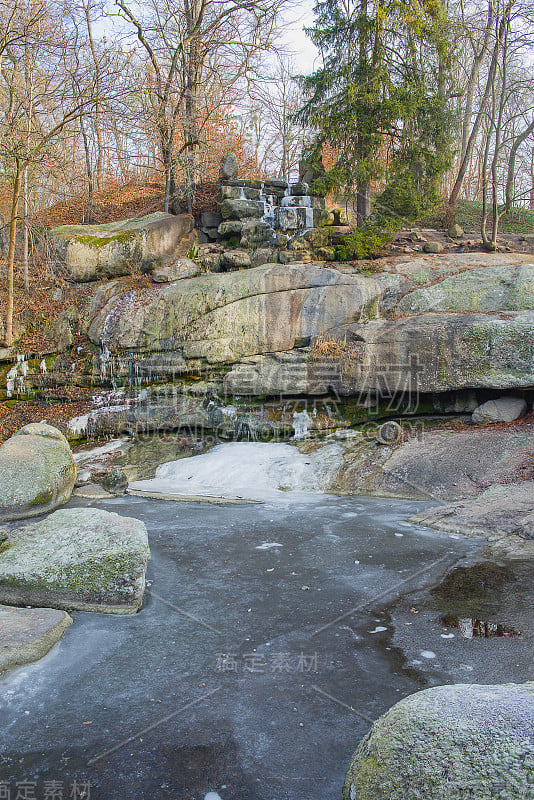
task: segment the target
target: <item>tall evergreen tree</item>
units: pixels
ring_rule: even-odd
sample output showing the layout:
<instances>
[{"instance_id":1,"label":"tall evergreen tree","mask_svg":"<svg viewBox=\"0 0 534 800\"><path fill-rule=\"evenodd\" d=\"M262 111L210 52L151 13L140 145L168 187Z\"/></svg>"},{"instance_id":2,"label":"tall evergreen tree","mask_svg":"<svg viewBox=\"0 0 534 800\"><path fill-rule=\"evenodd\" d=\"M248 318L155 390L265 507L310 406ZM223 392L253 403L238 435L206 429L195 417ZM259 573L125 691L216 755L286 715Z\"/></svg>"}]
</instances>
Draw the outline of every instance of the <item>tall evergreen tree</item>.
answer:
<instances>
[{"instance_id":1,"label":"tall evergreen tree","mask_svg":"<svg viewBox=\"0 0 534 800\"><path fill-rule=\"evenodd\" d=\"M338 154L337 162L322 180L322 190L341 189L356 202L358 225L363 225L371 210L371 183L380 179L386 179L381 205L391 204L396 193L401 206L398 213L424 206L449 162L451 119L447 109L451 52L447 36L447 14L442 0L317 0L315 8L315 26L306 31L321 53L322 66L311 75L301 78L306 100L299 114L299 120L317 131L309 155L313 158L326 143Z\"/></svg>"}]
</instances>

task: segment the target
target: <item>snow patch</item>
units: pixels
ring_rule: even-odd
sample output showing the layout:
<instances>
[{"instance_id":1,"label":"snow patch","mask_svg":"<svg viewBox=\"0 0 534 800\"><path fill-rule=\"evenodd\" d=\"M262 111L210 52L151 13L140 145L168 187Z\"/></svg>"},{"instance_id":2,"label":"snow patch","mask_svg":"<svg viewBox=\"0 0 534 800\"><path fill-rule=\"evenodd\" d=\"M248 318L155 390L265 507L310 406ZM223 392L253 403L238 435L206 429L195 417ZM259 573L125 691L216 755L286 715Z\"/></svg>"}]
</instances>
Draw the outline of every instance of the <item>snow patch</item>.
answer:
<instances>
[{"instance_id":1,"label":"snow patch","mask_svg":"<svg viewBox=\"0 0 534 800\"><path fill-rule=\"evenodd\" d=\"M325 492L342 463L341 447L337 444L330 444L309 455L302 454L292 445L276 443L235 442L216 446L204 454L166 463L158 467L155 478L151 480L137 481L131 484L132 489L171 494L237 497L255 500L279 500L290 499L297 493L302 494Z\"/></svg>"}]
</instances>

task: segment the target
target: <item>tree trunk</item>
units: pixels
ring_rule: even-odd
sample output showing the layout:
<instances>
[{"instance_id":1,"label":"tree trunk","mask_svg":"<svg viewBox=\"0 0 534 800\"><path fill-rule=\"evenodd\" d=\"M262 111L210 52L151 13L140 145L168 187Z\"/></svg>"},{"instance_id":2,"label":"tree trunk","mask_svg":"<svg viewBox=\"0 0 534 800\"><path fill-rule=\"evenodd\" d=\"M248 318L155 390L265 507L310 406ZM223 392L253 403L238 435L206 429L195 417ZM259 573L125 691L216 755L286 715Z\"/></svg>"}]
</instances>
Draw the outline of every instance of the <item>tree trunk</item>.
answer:
<instances>
[{"instance_id":1,"label":"tree trunk","mask_svg":"<svg viewBox=\"0 0 534 800\"><path fill-rule=\"evenodd\" d=\"M514 139L510 152L508 164L506 185L505 204L506 213L510 211L514 197L514 188L515 166L517 153L520 147L523 143L534 131L534 120L521 134Z\"/></svg>"},{"instance_id":2,"label":"tree trunk","mask_svg":"<svg viewBox=\"0 0 534 800\"><path fill-rule=\"evenodd\" d=\"M460 193L467 170L472 151L476 141L491 92L494 88L497 66L504 34L505 30L505 21L503 18L498 26L498 32L493 51L492 58L483 96L468 140L455 183L448 201L449 209L454 209Z\"/></svg>"},{"instance_id":3,"label":"tree trunk","mask_svg":"<svg viewBox=\"0 0 534 800\"><path fill-rule=\"evenodd\" d=\"M28 219L28 166L26 166L23 173L23 212L24 218L23 241L23 272L24 288L26 292L29 292L29 242Z\"/></svg>"},{"instance_id":4,"label":"tree trunk","mask_svg":"<svg viewBox=\"0 0 534 800\"><path fill-rule=\"evenodd\" d=\"M88 196L87 205L84 222L91 224L93 221L93 211L94 189L93 173L91 161L90 146L83 122L82 117L80 120L80 124L84 146L86 172L88 187Z\"/></svg>"},{"instance_id":5,"label":"tree trunk","mask_svg":"<svg viewBox=\"0 0 534 800\"><path fill-rule=\"evenodd\" d=\"M6 324L6 345L11 346L14 340L13 331L14 289L14 264L19 202L21 189L22 175L22 169L19 161L17 159L15 179L12 192L12 202L10 226L7 274L7 292L8 296L7 301Z\"/></svg>"},{"instance_id":6,"label":"tree trunk","mask_svg":"<svg viewBox=\"0 0 534 800\"><path fill-rule=\"evenodd\" d=\"M371 191L370 182L358 185L357 190L357 226L362 227L366 222L371 212Z\"/></svg>"}]
</instances>

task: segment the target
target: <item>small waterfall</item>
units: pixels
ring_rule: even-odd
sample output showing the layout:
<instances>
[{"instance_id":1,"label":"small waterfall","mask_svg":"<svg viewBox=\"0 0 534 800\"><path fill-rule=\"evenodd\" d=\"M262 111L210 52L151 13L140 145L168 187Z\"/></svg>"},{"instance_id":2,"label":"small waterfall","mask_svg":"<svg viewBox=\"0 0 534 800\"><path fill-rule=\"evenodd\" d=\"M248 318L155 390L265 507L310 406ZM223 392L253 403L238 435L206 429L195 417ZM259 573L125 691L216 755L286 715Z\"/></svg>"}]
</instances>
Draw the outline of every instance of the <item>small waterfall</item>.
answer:
<instances>
[{"instance_id":1,"label":"small waterfall","mask_svg":"<svg viewBox=\"0 0 534 800\"><path fill-rule=\"evenodd\" d=\"M19 395L23 394L26 388L26 377L28 373L29 365L24 354L16 354L16 364L14 364L8 372L6 378L6 393L8 398L11 398L15 394Z\"/></svg>"},{"instance_id":2,"label":"small waterfall","mask_svg":"<svg viewBox=\"0 0 534 800\"><path fill-rule=\"evenodd\" d=\"M275 216L276 206L274 202L274 197L271 195L267 196L265 193L265 185L262 181L259 198L259 202L263 202L264 210L262 221L274 228L275 226Z\"/></svg>"},{"instance_id":3,"label":"small waterfall","mask_svg":"<svg viewBox=\"0 0 534 800\"><path fill-rule=\"evenodd\" d=\"M310 430L312 425L312 420L307 411L303 410L302 412L295 411L293 415L293 422L294 434L293 438L296 440L301 439L306 437Z\"/></svg>"}]
</instances>

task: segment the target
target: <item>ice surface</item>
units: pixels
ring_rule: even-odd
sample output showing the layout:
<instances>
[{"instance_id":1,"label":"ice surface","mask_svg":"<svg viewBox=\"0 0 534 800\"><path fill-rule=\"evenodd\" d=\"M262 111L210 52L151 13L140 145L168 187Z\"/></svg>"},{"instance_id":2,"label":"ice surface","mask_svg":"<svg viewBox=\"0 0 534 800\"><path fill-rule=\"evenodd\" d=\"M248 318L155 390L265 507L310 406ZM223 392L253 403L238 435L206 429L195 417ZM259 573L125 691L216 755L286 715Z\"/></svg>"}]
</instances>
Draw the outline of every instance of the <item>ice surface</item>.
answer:
<instances>
[{"instance_id":1,"label":"ice surface","mask_svg":"<svg viewBox=\"0 0 534 800\"><path fill-rule=\"evenodd\" d=\"M326 491L342 462L340 445L330 444L309 455L302 454L292 445L276 443L239 442L219 445L205 454L163 464L158 468L154 479L133 482L130 488L160 493L230 497L239 497L258 500L289 500L292 493L314 493Z\"/></svg>"}]
</instances>

